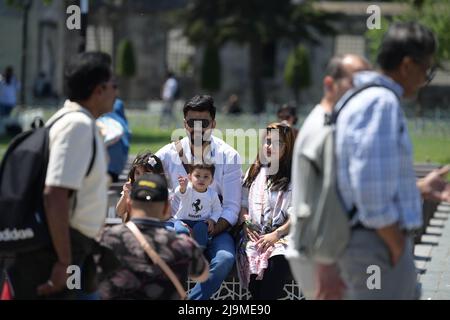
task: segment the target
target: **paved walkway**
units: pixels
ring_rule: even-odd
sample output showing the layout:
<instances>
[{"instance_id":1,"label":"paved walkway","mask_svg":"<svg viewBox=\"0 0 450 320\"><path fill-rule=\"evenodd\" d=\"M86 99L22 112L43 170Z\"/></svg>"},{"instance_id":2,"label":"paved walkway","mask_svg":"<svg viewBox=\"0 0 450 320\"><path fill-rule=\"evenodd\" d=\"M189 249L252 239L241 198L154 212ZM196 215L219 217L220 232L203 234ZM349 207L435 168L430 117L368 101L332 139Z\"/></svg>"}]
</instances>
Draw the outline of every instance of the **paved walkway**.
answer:
<instances>
[{"instance_id":1,"label":"paved walkway","mask_svg":"<svg viewBox=\"0 0 450 320\"><path fill-rule=\"evenodd\" d=\"M422 286L422 300L450 300L450 203L443 203L438 208L421 239L421 243L417 244L415 247L416 265L420 272L419 280Z\"/></svg>"}]
</instances>

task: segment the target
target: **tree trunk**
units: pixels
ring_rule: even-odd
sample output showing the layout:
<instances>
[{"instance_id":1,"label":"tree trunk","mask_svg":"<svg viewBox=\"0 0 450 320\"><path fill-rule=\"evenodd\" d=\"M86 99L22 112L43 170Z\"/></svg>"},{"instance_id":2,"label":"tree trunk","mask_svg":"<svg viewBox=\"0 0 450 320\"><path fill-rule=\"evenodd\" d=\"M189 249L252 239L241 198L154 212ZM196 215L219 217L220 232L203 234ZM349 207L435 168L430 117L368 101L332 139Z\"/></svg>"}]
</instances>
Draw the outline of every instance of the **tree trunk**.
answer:
<instances>
[{"instance_id":1,"label":"tree trunk","mask_svg":"<svg viewBox=\"0 0 450 320\"><path fill-rule=\"evenodd\" d=\"M297 112L299 111L300 101L300 91L297 86L297 88L292 88L295 102L296 105L295 106Z\"/></svg>"},{"instance_id":2,"label":"tree trunk","mask_svg":"<svg viewBox=\"0 0 450 320\"><path fill-rule=\"evenodd\" d=\"M23 8L22 27L22 57L21 65L22 63L21 74L21 86L20 97L21 105L25 107L26 103L27 69L27 61L28 39L28 26L29 12L33 2L29 0L24 2Z\"/></svg>"},{"instance_id":3,"label":"tree trunk","mask_svg":"<svg viewBox=\"0 0 450 320\"><path fill-rule=\"evenodd\" d=\"M257 38L250 43L249 60L250 58L250 74L252 95L253 109L255 114L261 113L265 111L265 105L266 101L265 98L263 85L262 80L263 76L262 73L263 67L262 48L262 44Z\"/></svg>"},{"instance_id":4,"label":"tree trunk","mask_svg":"<svg viewBox=\"0 0 450 320\"><path fill-rule=\"evenodd\" d=\"M81 39L79 47L79 53L82 53L86 51L87 43L87 36L88 18L89 0L80 0L80 8L81 6L83 11L83 9L87 9L87 11L81 13L81 24L80 37ZM87 6L84 8L83 7Z\"/></svg>"}]
</instances>

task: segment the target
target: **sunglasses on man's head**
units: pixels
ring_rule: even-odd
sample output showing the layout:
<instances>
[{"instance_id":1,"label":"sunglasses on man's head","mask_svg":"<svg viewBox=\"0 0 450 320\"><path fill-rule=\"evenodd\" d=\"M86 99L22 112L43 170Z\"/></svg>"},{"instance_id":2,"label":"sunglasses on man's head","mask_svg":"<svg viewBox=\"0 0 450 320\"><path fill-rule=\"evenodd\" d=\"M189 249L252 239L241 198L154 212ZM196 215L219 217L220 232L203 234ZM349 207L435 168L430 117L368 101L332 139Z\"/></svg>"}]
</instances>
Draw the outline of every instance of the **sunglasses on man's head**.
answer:
<instances>
[{"instance_id":1,"label":"sunglasses on man's head","mask_svg":"<svg viewBox=\"0 0 450 320\"><path fill-rule=\"evenodd\" d=\"M194 128L196 122L201 122L201 125L203 129L209 128L211 121L207 119L188 119L190 120L186 120L188 127L193 128Z\"/></svg>"}]
</instances>

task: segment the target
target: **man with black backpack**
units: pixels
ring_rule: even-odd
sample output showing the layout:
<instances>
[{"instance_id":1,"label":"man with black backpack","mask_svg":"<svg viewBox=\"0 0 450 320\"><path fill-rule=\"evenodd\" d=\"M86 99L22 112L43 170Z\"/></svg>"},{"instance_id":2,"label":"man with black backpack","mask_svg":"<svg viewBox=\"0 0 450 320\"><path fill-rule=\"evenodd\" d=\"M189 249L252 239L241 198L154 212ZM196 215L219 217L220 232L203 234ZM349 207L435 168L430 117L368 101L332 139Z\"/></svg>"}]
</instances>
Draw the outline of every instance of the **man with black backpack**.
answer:
<instances>
[{"instance_id":1,"label":"man with black backpack","mask_svg":"<svg viewBox=\"0 0 450 320\"><path fill-rule=\"evenodd\" d=\"M60 299L76 298L77 291L67 287L68 267L72 266L81 271L82 285L86 284L82 273L87 270L85 265L92 253L95 246L94 238L98 235L106 217L107 195L107 165L104 145L95 124L95 119L106 113L111 112L116 96L117 87L111 71L111 58L103 53L91 52L78 55L70 62L65 71L65 90L68 98L63 107L48 121L49 133L49 151L43 199L44 218L47 223L50 242L30 251L21 251L16 254L14 264L8 271L16 299L37 299L41 298Z\"/></svg>"}]
</instances>

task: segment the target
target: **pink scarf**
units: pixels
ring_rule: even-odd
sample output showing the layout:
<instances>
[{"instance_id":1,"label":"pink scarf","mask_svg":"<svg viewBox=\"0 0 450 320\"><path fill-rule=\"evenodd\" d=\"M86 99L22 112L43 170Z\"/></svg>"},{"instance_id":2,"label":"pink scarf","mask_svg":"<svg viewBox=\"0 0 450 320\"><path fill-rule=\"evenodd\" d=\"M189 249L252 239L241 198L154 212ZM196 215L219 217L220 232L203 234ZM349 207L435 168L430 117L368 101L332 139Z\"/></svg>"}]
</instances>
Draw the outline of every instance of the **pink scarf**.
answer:
<instances>
[{"instance_id":1,"label":"pink scarf","mask_svg":"<svg viewBox=\"0 0 450 320\"><path fill-rule=\"evenodd\" d=\"M265 168L262 168L260 172L251 186L249 192L249 213L252 220L259 222L260 234L263 234L263 230L271 228L272 222L273 214L281 205L283 196L283 192L278 192L277 200L274 208L271 211L269 198L270 192L267 188L267 178ZM237 247L238 251L236 257L240 280L241 284L244 288L248 288L251 273L257 275L256 281L263 279L264 272L268 266L268 261L275 248L273 245L264 252L256 248L255 243L247 239L243 235Z\"/></svg>"}]
</instances>

